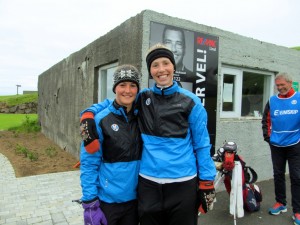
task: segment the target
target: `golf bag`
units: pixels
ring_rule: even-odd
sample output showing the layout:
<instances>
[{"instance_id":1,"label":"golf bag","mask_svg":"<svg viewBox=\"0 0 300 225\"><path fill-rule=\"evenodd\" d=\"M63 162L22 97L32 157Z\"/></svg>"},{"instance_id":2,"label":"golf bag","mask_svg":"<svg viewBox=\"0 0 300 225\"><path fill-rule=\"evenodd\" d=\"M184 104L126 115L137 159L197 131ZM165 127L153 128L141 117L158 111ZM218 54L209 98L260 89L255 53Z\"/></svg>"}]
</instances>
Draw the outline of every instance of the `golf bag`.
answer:
<instances>
[{"instance_id":1,"label":"golf bag","mask_svg":"<svg viewBox=\"0 0 300 225\"><path fill-rule=\"evenodd\" d=\"M221 172L224 177L224 184L227 192L230 194L231 190L232 172L234 168L237 161L240 162L242 169L242 185L243 203L243 207L245 211L252 212L260 210L260 204L262 200L262 194L260 189L255 183L257 180L257 174L254 169L246 165L245 161L237 153L237 147L236 143L232 142L226 142L223 147L219 148L216 153L213 157L217 170L221 171Z\"/></svg>"}]
</instances>

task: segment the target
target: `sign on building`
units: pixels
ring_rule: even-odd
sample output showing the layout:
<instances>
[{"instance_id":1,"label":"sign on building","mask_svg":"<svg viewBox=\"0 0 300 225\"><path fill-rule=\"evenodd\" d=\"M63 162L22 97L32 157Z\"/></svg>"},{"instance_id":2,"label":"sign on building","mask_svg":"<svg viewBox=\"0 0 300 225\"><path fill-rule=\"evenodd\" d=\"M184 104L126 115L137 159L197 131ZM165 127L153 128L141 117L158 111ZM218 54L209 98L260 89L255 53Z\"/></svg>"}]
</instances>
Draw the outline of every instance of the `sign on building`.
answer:
<instances>
[{"instance_id":1,"label":"sign on building","mask_svg":"<svg viewBox=\"0 0 300 225\"><path fill-rule=\"evenodd\" d=\"M176 80L180 86L192 92L199 97L208 114L208 130L210 134L211 142L213 146L212 153L214 152L216 129L217 94L218 64L219 38L208 34L187 30L179 27L153 22L151 22L150 33L150 47L157 43L163 43L173 52L176 64L176 70L174 74L174 80ZM149 82L149 86L153 85L154 81L150 77Z\"/></svg>"}]
</instances>

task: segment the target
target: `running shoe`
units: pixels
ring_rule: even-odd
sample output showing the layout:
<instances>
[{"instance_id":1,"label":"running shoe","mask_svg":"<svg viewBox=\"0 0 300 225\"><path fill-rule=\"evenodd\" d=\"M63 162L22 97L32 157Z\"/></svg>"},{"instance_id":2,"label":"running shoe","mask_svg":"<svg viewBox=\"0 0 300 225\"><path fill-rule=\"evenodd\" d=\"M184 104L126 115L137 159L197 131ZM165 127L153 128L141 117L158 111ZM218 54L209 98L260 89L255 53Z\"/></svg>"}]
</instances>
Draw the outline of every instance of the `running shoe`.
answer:
<instances>
[{"instance_id":1,"label":"running shoe","mask_svg":"<svg viewBox=\"0 0 300 225\"><path fill-rule=\"evenodd\" d=\"M294 224L296 225L300 225L300 213L295 213L293 216Z\"/></svg>"},{"instance_id":2,"label":"running shoe","mask_svg":"<svg viewBox=\"0 0 300 225\"><path fill-rule=\"evenodd\" d=\"M272 208L269 208L269 214L273 215L277 215L283 212L287 212L287 207L281 203L277 202L276 202ZM298 224L300 225L300 223Z\"/></svg>"}]
</instances>

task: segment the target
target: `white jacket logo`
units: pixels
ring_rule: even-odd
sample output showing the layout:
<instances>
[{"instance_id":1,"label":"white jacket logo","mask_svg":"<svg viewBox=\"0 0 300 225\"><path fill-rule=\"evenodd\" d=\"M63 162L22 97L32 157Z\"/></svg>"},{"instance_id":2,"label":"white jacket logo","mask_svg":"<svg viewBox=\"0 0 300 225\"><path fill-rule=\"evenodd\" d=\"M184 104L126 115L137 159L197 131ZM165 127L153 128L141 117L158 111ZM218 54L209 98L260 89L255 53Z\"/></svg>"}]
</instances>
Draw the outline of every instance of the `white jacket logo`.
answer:
<instances>
[{"instance_id":1,"label":"white jacket logo","mask_svg":"<svg viewBox=\"0 0 300 225\"><path fill-rule=\"evenodd\" d=\"M275 110L274 112L274 116L283 115L297 114L298 112L298 110Z\"/></svg>"},{"instance_id":2,"label":"white jacket logo","mask_svg":"<svg viewBox=\"0 0 300 225\"><path fill-rule=\"evenodd\" d=\"M149 97L146 101L146 105L150 105L151 103L151 99Z\"/></svg>"},{"instance_id":3,"label":"white jacket logo","mask_svg":"<svg viewBox=\"0 0 300 225\"><path fill-rule=\"evenodd\" d=\"M112 124L111 126L112 130L117 131L119 130L119 126L116 124Z\"/></svg>"}]
</instances>

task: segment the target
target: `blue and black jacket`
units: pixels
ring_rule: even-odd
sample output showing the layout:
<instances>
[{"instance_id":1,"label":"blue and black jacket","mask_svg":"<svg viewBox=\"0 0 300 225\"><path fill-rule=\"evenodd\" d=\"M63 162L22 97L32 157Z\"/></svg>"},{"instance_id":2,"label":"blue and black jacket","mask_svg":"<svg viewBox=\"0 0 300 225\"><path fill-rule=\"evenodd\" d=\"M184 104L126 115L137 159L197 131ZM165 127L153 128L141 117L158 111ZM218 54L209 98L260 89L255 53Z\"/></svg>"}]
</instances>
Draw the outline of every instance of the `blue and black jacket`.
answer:
<instances>
[{"instance_id":1,"label":"blue and black jacket","mask_svg":"<svg viewBox=\"0 0 300 225\"><path fill-rule=\"evenodd\" d=\"M141 163L140 174L156 178L174 179L188 177L198 174L199 178L203 180L214 180L216 172L215 166L210 155L210 150L211 146L209 136L207 129L207 114L199 98L191 92L179 87L176 81L173 85L164 89L160 89L155 85L151 88L145 89L139 93L137 100L137 104L139 112L138 118L143 141L143 149Z\"/></svg>"},{"instance_id":2,"label":"blue and black jacket","mask_svg":"<svg viewBox=\"0 0 300 225\"><path fill-rule=\"evenodd\" d=\"M177 83L173 81L173 85L165 89L161 89L156 86L142 90L137 97L136 104L138 111L138 120L143 142L143 148L141 162L140 174L156 178L174 179L188 177L198 174L199 179L204 180L214 180L216 173L215 165L210 155L210 150L211 146L209 136L207 129L207 114L199 98L191 92L179 87ZM108 100L101 103L93 105L84 111L89 111L95 114L102 110L107 106Z\"/></svg>"},{"instance_id":3,"label":"blue and black jacket","mask_svg":"<svg viewBox=\"0 0 300 225\"><path fill-rule=\"evenodd\" d=\"M126 109L113 102L106 108L95 115L95 121L99 137L100 147L99 151L93 154L88 153L85 149L82 142L81 147L80 164L81 176L80 174L83 197L82 195L82 201L89 201L98 197L102 201L109 203L120 203L129 201L137 198L136 192L138 177L142 146L142 142L137 120L136 113L126 113Z\"/></svg>"}]
</instances>

